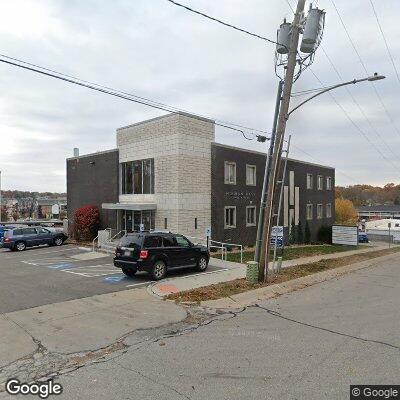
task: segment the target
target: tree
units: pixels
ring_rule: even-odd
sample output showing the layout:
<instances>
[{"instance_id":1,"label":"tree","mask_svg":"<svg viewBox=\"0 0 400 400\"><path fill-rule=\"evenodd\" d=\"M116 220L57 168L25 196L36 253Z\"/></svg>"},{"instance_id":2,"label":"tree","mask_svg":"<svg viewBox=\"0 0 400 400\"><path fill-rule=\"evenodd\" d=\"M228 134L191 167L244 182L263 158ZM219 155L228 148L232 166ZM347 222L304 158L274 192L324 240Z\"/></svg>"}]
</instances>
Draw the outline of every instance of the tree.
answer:
<instances>
[{"instance_id":1,"label":"tree","mask_svg":"<svg viewBox=\"0 0 400 400\"><path fill-rule=\"evenodd\" d=\"M309 225L308 221L306 221L305 228L304 236L304 240L305 244L310 244L311 242L311 234Z\"/></svg>"},{"instance_id":2,"label":"tree","mask_svg":"<svg viewBox=\"0 0 400 400\"><path fill-rule=\"evenodd\" d=\"M335 217L336 223L344 225L352 225L356 224L358 217L357 211L354 207L353 203L349 200L343 199L344 198L339 198L335 200Z\"/></svg>"},{"instance_id":3,"label":"tree","mask_svg":"<svg viewBox=\"0 0 400 400\"><path fill-rule=\"evenodd\" d=\"M291 222L291 227L289 237L289 243L291 244L295 244L297 241L297 235L298 237L297 230L297 226L296 226L293 218Z\"/></svg>"},{"instance_id":4,"label":"tree","mask_svg":"<svg viewBox=\"0 0 400 400\"><path fill-rule=\"evenodd\" d=\"M3 204L1 207L0 212L0 220L4 222L6 222L8 219L8 208L7 206Z\"/></svg>"},{"instance_id":5,"label":"tree","mask_svg":"<svg viewBox=\"0 0 400 400\"><path fill-rule=\"evenodd\" d=\"M99 221L100 217L99 208L94 205L86 205L86 206L79 208L75 210L74 219L74 236L76 240L92 240L96 236L99 225Z\"/></svg>"},{"instance_id":6,"label":"tree","mask_svg":"<svg viewBox=\"0 0 400 400\"><path fill-rule=\"evenodd\" d=\"M304 242L303 228L302 227L301 221L299 221L297 228L297 244L303 244Z\"/></svg>"}]
</instances>

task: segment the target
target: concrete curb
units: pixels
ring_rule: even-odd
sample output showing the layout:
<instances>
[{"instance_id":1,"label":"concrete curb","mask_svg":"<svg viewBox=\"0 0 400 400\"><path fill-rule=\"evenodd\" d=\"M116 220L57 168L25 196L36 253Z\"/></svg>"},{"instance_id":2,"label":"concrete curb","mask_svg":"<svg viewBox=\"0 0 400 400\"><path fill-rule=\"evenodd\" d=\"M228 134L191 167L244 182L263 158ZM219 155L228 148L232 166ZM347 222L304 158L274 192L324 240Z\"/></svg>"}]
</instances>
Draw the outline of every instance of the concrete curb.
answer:
<instances>
[{"instance_id":1,"label":"concrete curb","mask_svg":"<svg viewBox=\"0 0 400 400\"><path fill-rule=\"evenodd\" d=\"M285 282L245 292L227 297L215 300L202 301L200 304L202 307L216 309L238 309L256 304L260 301L264 301L273 298L310 286L326 281L337 278L356 271L371 267L375 267L378 261L389 260L398 254L387 255L337 268L317 273L310 275Z\"/></svg>"}]
</instances>

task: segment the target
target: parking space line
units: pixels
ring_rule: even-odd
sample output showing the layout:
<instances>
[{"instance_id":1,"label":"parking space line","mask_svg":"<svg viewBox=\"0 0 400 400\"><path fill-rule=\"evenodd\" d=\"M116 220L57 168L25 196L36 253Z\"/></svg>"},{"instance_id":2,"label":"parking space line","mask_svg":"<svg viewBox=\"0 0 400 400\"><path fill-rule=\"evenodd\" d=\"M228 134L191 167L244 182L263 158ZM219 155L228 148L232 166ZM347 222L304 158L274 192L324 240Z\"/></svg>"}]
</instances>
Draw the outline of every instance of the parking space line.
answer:
<instances>
[{"instance_id":1,"label":"parking space line","mask_svg":"<svg viewBox=\"0 0 400 400\"><path fill-rule=\"evenodd\" d=\"M73 250L77 251L79 249L73 248L69 248L65 249L65 248L61 250L56 250L43 252L39 252L35 254L32 254L33 257L41 256L43 254L50 254L68 251L73 251ZM24 252L20 252L18 253L13 253L13 255L7 255L1 258L7 258L7 259L11 258L15 258L17 256L25 256L28 254ZM32 251L34 250L28 250L28 252ZM38 248L37 250L39 250Z\"/></svg>"}]
</instances>

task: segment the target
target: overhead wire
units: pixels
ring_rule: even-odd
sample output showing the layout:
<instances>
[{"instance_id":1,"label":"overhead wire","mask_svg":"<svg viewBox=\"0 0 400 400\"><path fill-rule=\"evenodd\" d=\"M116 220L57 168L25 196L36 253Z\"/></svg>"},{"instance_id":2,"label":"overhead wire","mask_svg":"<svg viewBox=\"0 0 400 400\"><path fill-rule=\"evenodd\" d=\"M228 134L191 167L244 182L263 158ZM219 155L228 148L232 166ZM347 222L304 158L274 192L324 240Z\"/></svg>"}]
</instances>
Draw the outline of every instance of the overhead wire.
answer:
<instances>
[{"instance_id":1,"label":"overhead wire","mask_svg":"<svg viewBox=\"0 0 400 400\"><path fill-rule=\"evenodd\" d=\"M0 57L7 58L8 60L0 59L1 62L57 79L104 93L140 104L168 112L182 112L191 114L203 118L209 119L214 121L215 125L219 126L241 133L246 140L254 140L247 137L243 129L248 130L247 135L251 135L255 137L261 137L256 132L268 134L268 132L233 123L220 120L208 117L184 110L162 103L127 92L114 89L110 87L88 81L51 69L19 59L5 55L0 53Z\"/></svg>"},{"instance_id":2,"label":"overhead wire","mask_svg":"<svg viewBox=\"0 0 400 400\"><path fill-rule=\"evenodd\" d=\"M392 160L386 157L378 147L372 142L364 131L359 126L353 119L344 107L339 103L334 95L330 92L327 92L338 107L339 107L353 126L367 141L378 153L385 161L393 167L398 170L398 166L395 165ZM377 135L386 145L396 158L398 157L393 151L387 144L379 133L373 125L368 117L349 89L345 87L346 90L362 114L369 124L371 128ZM321 44L321 48L328 61L338 76L341 81L343 78L334 64L324 49ZM310 70L313 75L322 86L326 86L324 84L311 67ZM360 60L364 67L365 71L368 76L368 72L357 50L356 51ZM353 46L354 46L354 42L351 39L346 27L344 26L346 32ZM293 8L288 0L285 1L293 11ZM375 90L376 91L375 85L373 86ZM340 14L338 14L340 19ZM331 0L333 3L335 2Z\"/></svg>"},{"instance_id":3,"label":"overhead wire","mask_svg":"<svg viewBox=\"0 0 400 400\"><path fill-rule=\"evenodd\" d=\"M349 41L364 71L367 75L369 74L366 65L361 56L348 30L339 10L334 0L330 0L337 14L341 24L343 27ZM371 85L377 98L381 106L388 118L393 127L398 135L400 136L400 131L385 104L379 92L374 84Z\"/></svg>"},{"instance_id":4,"label":"overhead wire","mask_svg":"<svg viewBox=\"0 0 400 400\"><path fill-rule=\"evenodd\" d=\"M378 16L374 5L372 0L370 0L370 3L378 26L384 42L386 49L392 65L394 69L397 79L400 84L400 79L399 72L395 63L394 58L388 44L385 33L384 32Z\"/></svg>"},{"instance_id":5,"label":"overhead wire","mask_svg":"<svg viewBox=\"0 0 400 400\"><path fill-rule=\"evenodd\" d=\"M225 26L241 32L246 34L268 42L274 44L278 45L278 42L266 37L252 32L221 20L210 15L199 11L180 3L173 0L165 0L174 5L201 16Z\"/></svg>"}]
</instances>

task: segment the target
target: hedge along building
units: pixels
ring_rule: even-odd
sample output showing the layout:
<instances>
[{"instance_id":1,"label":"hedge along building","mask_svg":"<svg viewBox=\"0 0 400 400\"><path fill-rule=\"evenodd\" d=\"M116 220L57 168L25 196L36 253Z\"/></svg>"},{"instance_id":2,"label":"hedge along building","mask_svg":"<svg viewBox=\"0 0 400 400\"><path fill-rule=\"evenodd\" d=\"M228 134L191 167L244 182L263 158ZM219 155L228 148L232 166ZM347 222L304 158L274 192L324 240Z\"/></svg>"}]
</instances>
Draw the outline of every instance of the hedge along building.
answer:
<instances>
[{"instance_id":1,"label":"hedge along building","mask_svg":"<svg viewBox=\"0 0 400 400\"><path fill-rule=\"evenodd\" d=\"M141 225L146 229L165 229L198 238L204 238L206 229L211 228L212 238L219 241L250 245L255 243L257 222L266 157L265 153L257 152L224 145L215 142L215 121L183 113L174 113L117 129L117 148L109 151L74 157L67 159L67 178L68 216L72 221L75 209L87 204L95 204L101 209L100 224L103 229L110 228L117 232L122 230L131 231L139 230ZM328 167L289 159L285 181L281 218L287 238L291 227L291 221L304 227L309 224L312 240L317 240L318 230L323 226L331 226L334 221L334 190L335 169Z\"/></svg>"}]
</instances>

